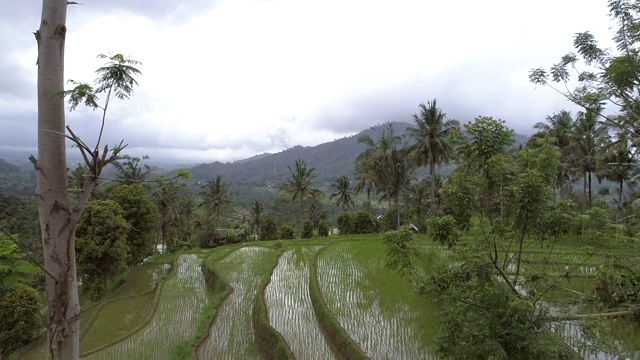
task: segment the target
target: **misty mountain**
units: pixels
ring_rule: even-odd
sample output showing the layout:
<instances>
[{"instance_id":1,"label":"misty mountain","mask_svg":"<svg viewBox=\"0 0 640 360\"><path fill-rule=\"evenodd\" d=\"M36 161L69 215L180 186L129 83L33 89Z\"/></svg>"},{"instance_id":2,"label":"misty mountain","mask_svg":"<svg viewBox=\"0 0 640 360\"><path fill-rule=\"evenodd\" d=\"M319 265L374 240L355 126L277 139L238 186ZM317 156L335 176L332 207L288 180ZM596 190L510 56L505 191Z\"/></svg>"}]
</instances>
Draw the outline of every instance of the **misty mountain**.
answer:
<instances>
[{"instance_id":1,"label":"misty mountain","mask_svg":"<svg viewBox=\"0 0 640 360\"><path fill-rule=\"evenodd\" d=\"M289 167L293 167L297 159L305 160L308 168L316 167L316 186L326 189L337 177L344 175L353 177L356 157L366 149L366 145L357 143L360 136L367 135L377 142L389 123L385 123L364 130L357 134L314 146L295 146L278 153L265 153L245 159L227 163L217 162L200 164L191 168L192 178L192 186L197 187L200 182L213 179L219 174L238 192L240 187L245 189L256 188L274 188L277 184L285 181L289 176ZM0 158L9 159L0 163L0 179L4 184L5 190L25 194L32 194L35 188L35 175L32 164L26 159L30 153L26 150L9 151L0 148ZM175 160L173 165L154 161L153 154L149 154L152 160L143 162L152 166L154 173L163 173L174 169L180 161ZM402 136L412 124L401 122L392 122L395 134ZM68 162L70 168L75 168L80 161L75 152L70 152ZM524 144L529 137L515 134L516 144ZM104 179L115 176L112 167L108 167L103 174Z\"/></svg>"},{"instance_id":2,"label":"misty mountain","mask_svg":"<svg viewBox=\"0 0 640 360\"><path fill-rule=\"evenodd\" d=\"M278 183L285 181L289 175L288 167L294 167L297 159L305 160L308 168L315 168L316 184L322 187L327 186L340 176L344 175L352 177L354 172L355 160L367 147L363 144L359 144L358 139L364 135L369 135L375 142L380 138L387 124L381 124L362 131L352 136L346 137L312 147L296 146L274 154L261 154L250 158L229 163L216 162L197 165L191 169L193 180L199 182L213 179L218 175L222 176L224 180L235 186L244 187L248 186L257 187L273 187ZM396 135L403 136L412 124L401 122L391 122ZM516 144L525 144L529 137L515 134Z\"/></svg>"}]
</instances>

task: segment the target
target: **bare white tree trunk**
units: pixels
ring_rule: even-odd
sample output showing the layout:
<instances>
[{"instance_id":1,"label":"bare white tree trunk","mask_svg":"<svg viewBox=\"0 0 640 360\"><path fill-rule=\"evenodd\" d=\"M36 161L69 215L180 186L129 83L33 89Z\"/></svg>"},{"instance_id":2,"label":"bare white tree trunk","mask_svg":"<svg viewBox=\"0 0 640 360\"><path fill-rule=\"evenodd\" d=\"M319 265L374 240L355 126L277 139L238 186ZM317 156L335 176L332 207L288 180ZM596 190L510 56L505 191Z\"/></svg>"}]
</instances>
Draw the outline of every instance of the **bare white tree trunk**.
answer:
<instances>
[{"instance_id":1,"label":"bare white tree trunk","mask_svg":"<svg viewBox=\"0 0 640 360\"><path fill-rule=\"evenodd\" d=\"M46 291L48 303L48 337L51 356L54 359L79 359L79 314L80 310L77 287L74 234L79 210L70 208L67 193L67 176L65 142L65 123L64 100L61 94L64 88L64 59L67 4L67 0L43 0L42 17L39 30L35 33L38 44L38 159L31 157L37 172L38 180L36 194L38 201L39 214L44 254L44 267L46 271Z\"/></svg>"}]
</instances>

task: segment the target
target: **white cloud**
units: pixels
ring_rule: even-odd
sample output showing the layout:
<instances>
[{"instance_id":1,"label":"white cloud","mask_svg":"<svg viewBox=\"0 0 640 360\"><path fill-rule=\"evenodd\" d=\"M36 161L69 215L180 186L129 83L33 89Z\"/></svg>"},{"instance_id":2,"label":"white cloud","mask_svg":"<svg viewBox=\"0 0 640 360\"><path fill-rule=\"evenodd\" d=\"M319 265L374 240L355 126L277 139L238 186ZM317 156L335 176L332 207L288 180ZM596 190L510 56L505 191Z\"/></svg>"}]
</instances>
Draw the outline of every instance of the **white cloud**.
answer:
<instances>
[{"instance_id":1,"label":"white cloud","mask_svg":"<svg viewBox=\"0 0 640 360\"><path fill-rule=\"evenodd\" d=\"M569 104L547 89L536 89L526 78L532 67L548 66L571 49L573 33L589 30L605 41L610 37L605 1L576 0L525 2L501 0L484 1L354 0L222 0L207 7L204 1L187 2L176 8L161 6L146 9L123 2L87 4L69 9L66 49L66 77L88 82L94 78L94 70L103 63L95 55L110 52L123 53L143 62L140 85L131 100L111 104L106 136L108 144L123 138L152 156L196 158L202 161L238 159L291 146L322 143L388 120L410 120L419 103L437 98L446 113L465 122L480 114L504 118L519 131L525 131L549 114ZM35 88L35 47L32 35L6 39L8 52L0 55L0 63L14 62L19 70L2 76ZM89 138L95 137L100 117L86 110L69 115L69 123ZM35 90L18 102L0 93L0 109L11 108L11 113L35 116ZM15 7L37 19L40 8ZM8 111L0 111L0 121L10 121ZM0 30L12 29L11 23L0 26Z\"/></svg>"}]
</instances>

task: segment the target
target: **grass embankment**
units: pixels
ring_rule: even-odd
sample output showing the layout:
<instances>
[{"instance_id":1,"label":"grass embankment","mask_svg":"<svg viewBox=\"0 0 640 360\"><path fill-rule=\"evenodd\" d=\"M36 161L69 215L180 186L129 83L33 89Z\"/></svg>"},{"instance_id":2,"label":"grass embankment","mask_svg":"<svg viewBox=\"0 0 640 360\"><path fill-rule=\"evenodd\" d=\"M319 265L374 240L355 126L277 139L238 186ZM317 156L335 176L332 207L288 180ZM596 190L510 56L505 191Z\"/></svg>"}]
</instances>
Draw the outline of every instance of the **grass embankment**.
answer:
<instances>
[{"instance_id":1,"label":"grass embankment","mask_svg":"<svg viewBox=\"0 0 640 360\"><path fill-rule=\"evenodd\" d=\"M335 356L340 359L367 359L366 355L351 338L337 320L327 306L323 297L318 283L317 268L317 259L324 249L321 249L314 257L310 265L309 292L313 309L321 329Z\"/></svg>"},{"instance_id":2,"label":"grass embankment","mask_svg":"<svg viewBox=\"0 0 640 360\"><path fill-rule=\"evenodd\" d=\"M427 359L435 357L432 350L439 323L435 304L426 297L417 295L408 279L386 268L386 248L378 235L369 235L331 245L321 251L317 258L317 279L321 292L329 310L349 336L367 356L378 358L414 358Z\"/></svg>"},{"instance_id":3,"label":"grass embankment","mask_svg":"<svg viewBox=\"0 0 640 360\"><path fill-rule=\"evenodd\" d=\"M205 341L211 324L215 318L218 310L221 304L229 295L232 291L231 287L225 282L220 277L215 271L215 262L220 261L237 247L229 247L227 248L217 248L209 252L200 267L202 273L209 293L209 302L200 315L195 334L189 339L178 344L171 350L171 360L195 359L197 355L197 349L200 344Z\"/></svg>"},{"instance_id":4,"label":"grass embankment","mask_svg":"<svg viewBox=\"0 0 640 360\"><path fill-rule=\"evenodd\" d=\"M118 296L103 302L97 306L98 310L84 330L81 330L81 356L86 356L121 340L141 329L151 320L158 306L159 296L165 281L170 279L176 274L176 266L172 265L168 273L166 272L169 264L158 262L156 263L149 263L135 268L130 271L127 281L118 291ZM173 262L176 258L166 259Z\"/></svg>"},{"instance_id":5,"label":"grass embankment","mask_svg":"<svg viewBox=\"0 0 640 360\"><path fill-rule=\"evenodd\" d=\"M262 359L294 359L296 358L283 336L270 324L268 311L265 299L265 292L270 283L275 269L279 263L274 263L274 265L269 273L271 276L264 278L254 299L252 313L252 326L261 355ZM282 251L279 256L282 257Z\"/></svg>"},{"instance_id":6,"label":"grass embankment","mask_svg":"<svg viewBox=\"0 0 640 360\"><path fill-rule=\"evenodd\" d=\"M90 304L82 310L80 318L80 351L83 356L116 342L138 330L150 320L157 305L157 295L160 290L161 283L173 275L175 267L163 261L174 262L175 256L149 262L131 269L120 278L127 280L114 290L103 301ZM18 359L45 359L49 357L47 346L44 339L23 349L14 356ZM167 267L172 270L167 274Z\"/></svg>"},{"instance_id":7,"label":"grass embankment","mask_svg":"<svg viewBox=\"0 0 640 360\"><path fill-rule=\"evenodd\" d=\"M214 265L216 273L233 288L233 292L222 303L210 328L207 339L199 346L197 351L198 357L203 359L240 358L245 359L260 358L260 351L257 345L252 326L252 308L259 289L265 278L268 278L279 257L279 251L262 247L248 246L237 249Z\"/></svg>"},{"instance_id":8,"label":"grass embankment","mask_svg":"<svg viewBox=\"0 0 640 360\"><path fill-rule=\"evenodd\" d=\"M177 262L175 275L162 283L159 293L158 305L151 320L136 332L117 342L90 354L87 358L102 358L106 359L127 358L142 358L167 359L173 347L191 338L197 329L192 325L198 323L203 310L208 302L208 295L200 267L202 255L190 254L188 255L180 255Z\"/></svg>"},{"instance_id":9,"label":"grass embankment","mask_svg":"<svg viewBox=\"0 0 640 360\"><path fill-rule=\"evenodd\" d=\"M281 256L276 267L271 276L271 280L265 292L265 298L271 326L282 335L297 358L304 359L330 359L335 357L321 330L314 313L309 293L309 269L310 263L320 246L298 246L288 246L288 250Z\"/></svg>"}]
</instances>

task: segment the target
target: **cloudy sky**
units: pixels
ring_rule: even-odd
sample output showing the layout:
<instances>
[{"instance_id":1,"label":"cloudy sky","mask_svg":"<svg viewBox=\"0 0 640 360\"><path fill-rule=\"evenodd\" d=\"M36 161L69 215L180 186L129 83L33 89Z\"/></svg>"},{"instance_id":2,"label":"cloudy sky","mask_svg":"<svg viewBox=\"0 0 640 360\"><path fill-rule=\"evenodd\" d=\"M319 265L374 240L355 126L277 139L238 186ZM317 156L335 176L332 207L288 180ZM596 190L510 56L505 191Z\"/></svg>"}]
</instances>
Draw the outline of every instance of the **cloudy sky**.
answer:
<instances>
[{"instance_id":1,"label":"cloudy sky","mask_svg":"<svg viewBox=\"0 0 640 360\"><path fill-rule=\"evenodd\" d=\"M605 0L449 0L77 0L83 4L68 7L65 78L90 82L102 61L95 56L101 53L121 53L141 61L142 76L131 100L114 102L108 115L106 138L110 144L124 138L135 155L149 154L152 158L175 158L198 162L233 161L266 152L276 152L295 145L312 146L359 132L367 127L390 121L411 121L420 103L436 98L447 116L466 122L481 114L501 118L519 133L531 134L533 124L560 109L574 107L549 88L536 87L527 81L530 68L550 65L571 50L574 33L589 30L605 45L612 36ZM0 141L0 148L36 148L36 44L32 32L39 27L42 0L0 0ZM67 114L67 122L90 144L99 128L99 113L80 109Z\"/></svg>"}]
</instances>

